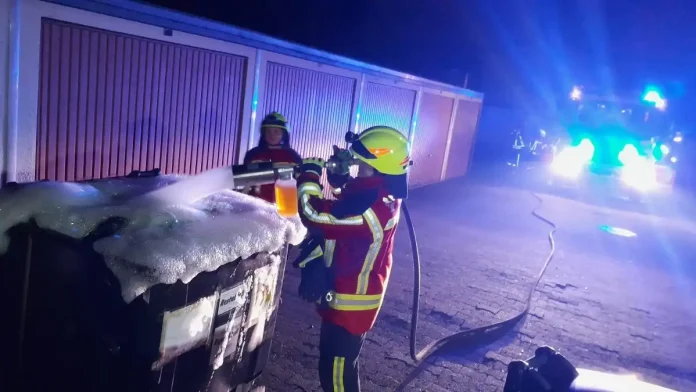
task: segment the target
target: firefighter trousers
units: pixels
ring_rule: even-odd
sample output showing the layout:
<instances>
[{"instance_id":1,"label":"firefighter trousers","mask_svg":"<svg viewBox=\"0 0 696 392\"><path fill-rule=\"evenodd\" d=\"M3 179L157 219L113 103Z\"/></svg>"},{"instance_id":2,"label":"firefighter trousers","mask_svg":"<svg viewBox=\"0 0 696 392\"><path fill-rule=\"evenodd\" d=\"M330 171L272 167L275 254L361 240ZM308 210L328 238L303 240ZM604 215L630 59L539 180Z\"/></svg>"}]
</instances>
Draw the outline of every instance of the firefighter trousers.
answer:
<instances>
[{"instance_id":1,"label":"firefighter trousers","mask_svg":"<svg viewBox=\"0 0 696 392\"><path fill-rule=\"evenodd\" d=\"M359 392L360 388L358 359L365 339L365 334L359 335L354 335L350 333L342 327L335 324L323 321L321 326L319 350L320 350L319 365L319 376L321 386L324 392Z\"/></svg>"}]
</instances>

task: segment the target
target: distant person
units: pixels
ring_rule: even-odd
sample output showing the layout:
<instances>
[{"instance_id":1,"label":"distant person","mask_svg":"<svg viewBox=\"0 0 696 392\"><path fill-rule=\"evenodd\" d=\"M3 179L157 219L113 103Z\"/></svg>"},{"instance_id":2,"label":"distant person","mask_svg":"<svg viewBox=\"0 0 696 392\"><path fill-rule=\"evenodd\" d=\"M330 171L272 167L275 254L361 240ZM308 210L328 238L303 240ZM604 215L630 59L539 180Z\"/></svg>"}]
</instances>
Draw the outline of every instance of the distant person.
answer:
<instances>
[{"instance_id":1,"label":"distant person","mask_svg":"<svg viewBox=\"0 0 696 392\"><path fill-rule=\"evenodd\" d=\"M265 117L261 124L261 133L258 145L247 152L244 159L244 164L266 162L294 164L302 165L302 158L295 150L290 147L290 139L288 126L286 118L281 114L277 112L272 112ZM273 184L252 187L245 192L267 201L271 203L275 203L275 192Z\"/></svg>"}]
</instances>

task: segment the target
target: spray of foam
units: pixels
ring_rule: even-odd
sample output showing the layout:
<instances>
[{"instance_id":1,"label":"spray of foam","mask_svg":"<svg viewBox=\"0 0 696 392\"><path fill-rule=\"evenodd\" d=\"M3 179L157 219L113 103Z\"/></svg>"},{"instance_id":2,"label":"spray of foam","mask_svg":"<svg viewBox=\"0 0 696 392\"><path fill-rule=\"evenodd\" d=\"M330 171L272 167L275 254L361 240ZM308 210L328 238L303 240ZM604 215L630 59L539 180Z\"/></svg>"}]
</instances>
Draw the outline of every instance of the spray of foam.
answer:
<instances>
[{"instance_id":1,"label":"spray of foam","mask_svg":"<svg viewBox=\"0 0 696 392\"><path fill-rule=\"evenodd\" d=\"M174 205L186 204L200 200L221 191L234 188L234 178L232 170L226 167L222 167L203 172L194 176L188 177L178 182L170 184L165 187L158 188L132 200L130 205L137 206L151 206Z\"/></svg>"}]
</instances>

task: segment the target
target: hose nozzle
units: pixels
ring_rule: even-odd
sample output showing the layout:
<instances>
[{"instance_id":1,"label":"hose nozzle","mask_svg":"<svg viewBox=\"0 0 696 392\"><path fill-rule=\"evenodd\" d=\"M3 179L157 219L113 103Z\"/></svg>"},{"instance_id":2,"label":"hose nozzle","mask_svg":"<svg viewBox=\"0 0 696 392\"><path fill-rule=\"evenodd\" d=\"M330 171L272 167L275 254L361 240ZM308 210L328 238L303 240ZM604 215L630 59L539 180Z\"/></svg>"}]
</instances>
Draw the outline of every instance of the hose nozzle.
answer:
<instances>
[{"instance_id":1,"label":"hose nozzle","mask_svg":"<svg viewBox=\"0 0 696 392\"><path fill-rule=\"evenodd\" d=\"M334 144L333 149L333 153L326 162L325 166L329 172L336 174L348 174L351 166L357 164L357 161L350 152L349 150L340 148Z\"/></svg>"}]
</instances>

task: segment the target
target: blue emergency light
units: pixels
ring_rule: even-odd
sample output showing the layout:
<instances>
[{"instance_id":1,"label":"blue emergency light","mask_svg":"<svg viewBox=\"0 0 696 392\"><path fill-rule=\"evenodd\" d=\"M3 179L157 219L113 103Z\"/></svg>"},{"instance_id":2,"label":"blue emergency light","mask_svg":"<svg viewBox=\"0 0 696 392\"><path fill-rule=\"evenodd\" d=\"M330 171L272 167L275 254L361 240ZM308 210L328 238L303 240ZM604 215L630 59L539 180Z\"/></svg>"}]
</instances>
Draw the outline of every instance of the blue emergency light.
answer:
<instances>
[{"instance_id":1,"label":"blue emergency light","mask_svg":"<svg viewBox=\"0 0 696 392\"><path fill-rule=\"evenodd\" d=\"M663 110L666 106L666 100L661 95L658 90L652 87L648 87L646 91L643 96L643 101L653 104L657 109Z\"/></svg>"},{"instance_id":2,"label":"blue emergency light","mask_svg":"<svg viewBox=\"0 0 696 392\"><path fill-rule=\"evenodd\" d=\"M658 92L654 90L649 90L644 94L643 99L644 101L652 103L656 103L662 100L662 98Z\"/></svg>"}]
</instances>

